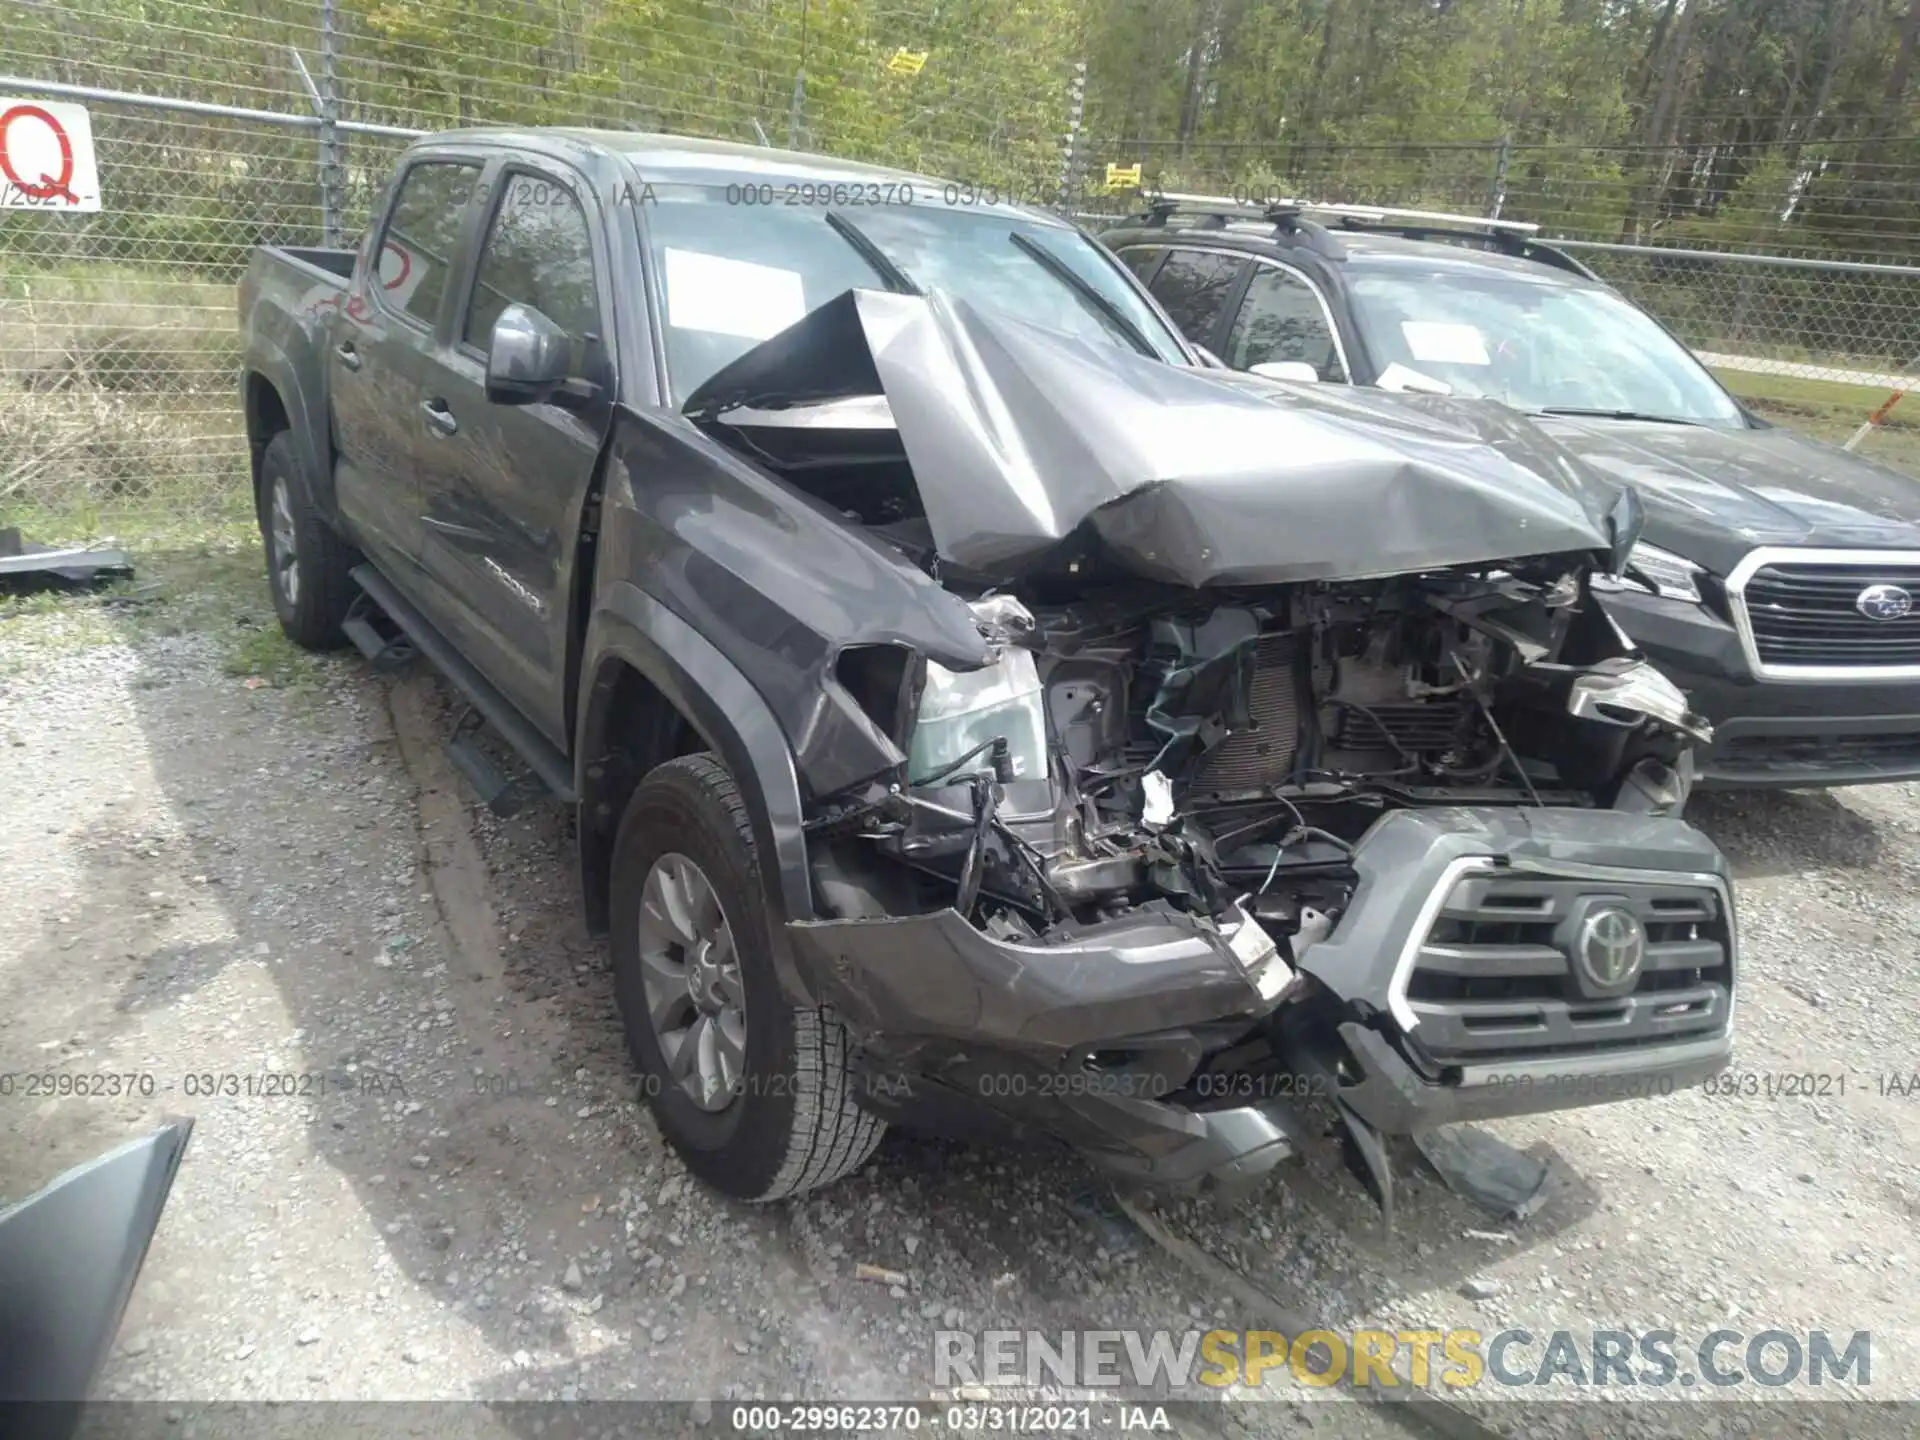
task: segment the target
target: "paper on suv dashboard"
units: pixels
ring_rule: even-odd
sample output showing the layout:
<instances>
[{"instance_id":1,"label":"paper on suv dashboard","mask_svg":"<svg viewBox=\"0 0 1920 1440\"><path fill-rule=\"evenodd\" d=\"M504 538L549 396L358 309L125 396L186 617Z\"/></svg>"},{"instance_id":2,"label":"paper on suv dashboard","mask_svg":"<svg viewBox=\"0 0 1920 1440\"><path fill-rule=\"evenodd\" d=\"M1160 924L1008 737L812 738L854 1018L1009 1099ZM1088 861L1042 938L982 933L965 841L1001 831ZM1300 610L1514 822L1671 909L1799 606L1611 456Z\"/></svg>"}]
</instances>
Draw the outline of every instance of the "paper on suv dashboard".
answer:
<instances>
[{"instance_id":1,"label":"paper on suv dashboard","mask_svg":"<svg viewBox=\"0 0 1920 1440\"><path fill-rule=\"evenodd\" d=\"M1402 332L1413 358L1424 363L1488 366L1491 362L1482 335L1474 326L1462 323L1406 320L1401 322Z\"/></svg>"},{"instance_id":2,"label":"paper on suv dashboard","mask_svg":"<svg viewBox=\"0 0 1920 1440\"><path fill-rule=\"evenodd\" d=\"M664 253L669 324L675 328L763 340L778 334L803 317L807 310L801 277L798 272L705 253L668 247Z\"/></svg>"},{"instance_id":3,"label":"paper on suv dashboard","mask_svg":"<svg viewBox=\"0 0 1920 1440\"><path fill-rule=\"evenodd\" d=\"M1409 392L1442 395L1450 395L1454 392L1450 385L1422 374L1395 361L1388 364L1375 379L1377 388L1397 392Z\"/></svg>"}]
</instances>

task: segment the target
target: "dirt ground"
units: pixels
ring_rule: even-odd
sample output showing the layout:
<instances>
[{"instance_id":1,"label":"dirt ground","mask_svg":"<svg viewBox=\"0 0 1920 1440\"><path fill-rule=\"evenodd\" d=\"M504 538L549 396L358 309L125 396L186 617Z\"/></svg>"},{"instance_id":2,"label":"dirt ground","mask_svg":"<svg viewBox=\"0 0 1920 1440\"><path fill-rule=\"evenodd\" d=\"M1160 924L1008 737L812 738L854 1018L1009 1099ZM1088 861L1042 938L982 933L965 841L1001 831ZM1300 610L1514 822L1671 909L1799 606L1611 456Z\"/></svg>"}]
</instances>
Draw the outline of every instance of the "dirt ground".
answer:
<instances>
[{"instance_id":1,"label":"dirt ground","mask_svg":"<svg viewBox=\"0 0 1920 1440\"><path fill-rule=\"evenodd\" d=\"M188 1154L102 1384L106 1397L155 1401L190 1434L200 1406L235 1400L542 1400L928 1397L932 1330L1252 1327L1251 1291L1331 1326L1675 1330L1685 1345L1714 1330L1873 1331L1871 1383L1825 1393L1920 1398L1912 1273L1919 1261L1920 1058L1919 788L1700 797L1691 815L1735 861L1744 945L1736 1069L1725 1087L1492 1127L1554 1164L1556 1196L1527 1223L1505 1225L1417 1173L1405 1179L1392 1234L1328 1147L1242 1202L1166 1201L1155 1212L1172 1250L1122 1219L1078 1162L1053 1155L965 1148L892 1133L867 1169L831 1189L771 1208L733 1205L687 1178L635 1100L602 947L583 933L566 817L543 806L504 822L474 807L439 750L451 701L427 672L381 678L356 658L297 657L274 634L252 555L242 552L159 562L127 596L14 605L0 616L0 1077L0 1199L17 1199L75 1163L181 1113L196 1121ZM1634 1407L1488 1401L1474 1413L1504 1434L1865 1432L1835 1406L1687 1405ZM1261 1398L1176 1412L1181 1434L1404 1434L1408 1417L1311 1388L1270 1385ZM23 1076L123 1076L118 1095L47 1095ZM858 1279L862 1263L900 1272L904 1285Z\"/></svg>"}]
</instances>

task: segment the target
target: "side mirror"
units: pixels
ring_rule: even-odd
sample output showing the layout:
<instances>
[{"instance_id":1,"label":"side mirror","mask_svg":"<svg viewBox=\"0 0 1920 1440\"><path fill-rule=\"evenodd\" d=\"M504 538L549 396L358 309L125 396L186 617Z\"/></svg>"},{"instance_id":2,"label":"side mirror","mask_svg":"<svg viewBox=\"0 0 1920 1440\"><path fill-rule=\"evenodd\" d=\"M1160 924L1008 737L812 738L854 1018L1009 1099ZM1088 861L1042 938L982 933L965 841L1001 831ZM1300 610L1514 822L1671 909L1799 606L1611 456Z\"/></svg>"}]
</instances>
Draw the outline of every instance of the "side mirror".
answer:
<instances>
[{"instance_id":1,"label":"side mirror","mask_svg":"<svg viewBox=\"0 0 1920 1440\"><path fill-rule=\"evenodd\" d=\"M1317 383L1320 377L1314 366L1302 361L1260 362L1249 367L1251 373L1277 380L1298 383Z\"/></svg>"},{"instance_id":2,"label":"side mirror","mask_svg":"<svg viewBox=\"0 0 1920 1440\"><path fill-rule=\"evenodd\" d=\"M568 380L571 363L571 342L567 334L536 309L517 303L508 305L496 320L491 337L486 366L486 393L489 401L504 404L528 404L546 401Z\"/></svg>"}]
</instances>

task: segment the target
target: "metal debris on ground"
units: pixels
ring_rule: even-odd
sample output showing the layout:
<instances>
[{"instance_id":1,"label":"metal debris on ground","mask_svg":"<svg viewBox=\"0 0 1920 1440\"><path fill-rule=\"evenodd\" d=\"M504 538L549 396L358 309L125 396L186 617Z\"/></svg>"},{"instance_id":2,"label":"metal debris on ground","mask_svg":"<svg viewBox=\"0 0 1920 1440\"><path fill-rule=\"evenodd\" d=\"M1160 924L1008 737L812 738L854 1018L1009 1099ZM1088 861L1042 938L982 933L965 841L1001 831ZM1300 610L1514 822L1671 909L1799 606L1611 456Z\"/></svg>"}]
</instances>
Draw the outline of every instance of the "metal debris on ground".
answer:
<instances>
[{"instance_id":1,"label":"metal debris on ground","mask_svg":"<svg viewBox=\"0 0 1920 1440\"><path fill-rule=\"evenodd\" d=\"M133 569L129 556L121 550L53 547L24 541L18 528L0 529L0 593L29 593L42 590L83 588L110 579L131 577Z\"/></svg>"},{"instance_id":2,"label":"metal debris on ground","mask_svg":"<svg viewBox=\"0 0 1920 1440\"><path fill-rule=\"evenodd\" d=\"M1445 1125L1414 1133L1412 1142L1449 1188L1502 1219L1520 1221L1536 1213L1555 1192L1549 1165L1501 1141L1487 1131L1468 1125Z\"/></svg>"},{"instance_id":3,"label":"metal debris on ground","mask_svg":"<svg viewBox=\"0 0 1920 1440\"><path fill-rule=\"evenodd\" d=\"M1159 1218L1122 1193L1115 1192L1114 1205L1155 1245L1191 1274L1205 1282L1211 1292L1239 1308L1245 1327L1267 1327L1292 1338L1324 1329L1324 1325L1279 1301L1241 1272L1191 1240L1172 1231ZM1383 1413L1407 1431L1437 1440L1508 1440L1505 1434L1462 1406L1443 1397L1424 1394L1413 1387L1409 1376L1397 1362L1393 1369L1401 1384L1393 1388L1342 1385L1338 1387L1360 1400L1381 1406ZM1323 1370L1331 1357L1323 1352L1314 1354L1315 1367Z\"/></svg>"},{"instance_id":4,"label":"metal debris on ground","mask_svg":"<svg viewBox=\"0 0 1920 1440\"><path fill-rule=\"evenodd\" d=\"M1091 1187L1075 1193L1066 1201L1070 1210L1089 1224L1099 1237L1101 1245L1108 1251L1116 1254L1131 1250L1137 1241L1139 1231L1132 1225L1110 1191L1097 1187Z\"/></svg>"}]
</instances>

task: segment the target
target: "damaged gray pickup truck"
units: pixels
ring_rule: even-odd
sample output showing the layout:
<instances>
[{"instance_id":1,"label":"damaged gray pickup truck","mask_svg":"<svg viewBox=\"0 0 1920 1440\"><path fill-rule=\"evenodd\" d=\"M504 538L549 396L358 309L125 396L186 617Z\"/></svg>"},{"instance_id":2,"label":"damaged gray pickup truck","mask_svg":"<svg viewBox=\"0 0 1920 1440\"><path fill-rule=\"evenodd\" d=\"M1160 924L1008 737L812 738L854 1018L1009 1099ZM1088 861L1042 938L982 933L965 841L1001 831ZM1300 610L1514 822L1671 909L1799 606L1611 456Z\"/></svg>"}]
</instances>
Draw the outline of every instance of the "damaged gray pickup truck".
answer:
<instances>
[{"instance_id":1,"label":"damaged gray pickup truck","mask_svg":"<svg viewBox=\"0 0 1920 1440\"><path fill-rule=\"evenodd\" d=\"M608 932L626 1034L662 1130L694 1171L729 1194L767 1200L834 1180L866 1159L889 1120L948 1133L1064 1142L1121 1180L1250 1182L1336 1123L1385 1184L1383 1135L1666 1090L1726 1064L1737 944L1725 862L1680 815L1703 726L1593 602L1590 575L1617 568L1639 531L1636 504L1500 406L1282 385L1210 366L1115 260L1067 224L920 178L784 152L636 135L551 130L458 132L410 148L359 252L259 250L240 291L246 417L273 592L287 633L309 647L351 638L382 663L424 653L554 794L575 806L588 917ZM454 758L498 807L514 790L461 724Z\"/></svg>"}]
</instances>

